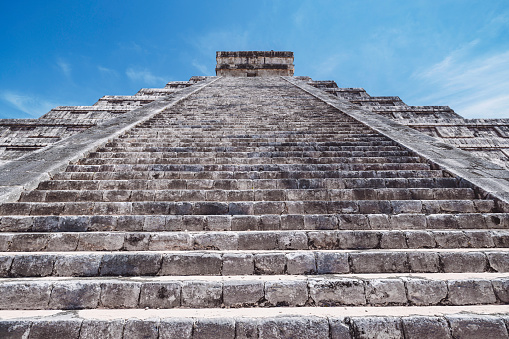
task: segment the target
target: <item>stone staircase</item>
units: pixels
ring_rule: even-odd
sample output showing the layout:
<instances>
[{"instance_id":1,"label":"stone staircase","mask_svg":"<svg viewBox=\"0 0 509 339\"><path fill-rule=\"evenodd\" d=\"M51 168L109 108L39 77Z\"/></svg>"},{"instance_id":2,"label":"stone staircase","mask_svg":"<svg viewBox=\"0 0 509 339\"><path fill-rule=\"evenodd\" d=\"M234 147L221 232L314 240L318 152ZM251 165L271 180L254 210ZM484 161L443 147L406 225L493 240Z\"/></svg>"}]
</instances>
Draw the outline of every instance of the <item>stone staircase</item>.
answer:
<instances>
[{"instance_id":1,"label":"stone staircase","mask_svg":"<svg viewBox=\"0 0 509 339\"><path fill-rule=\"evenodd\" d=\"M433 166L388 138L280 78L221 78L186 99L106 143L32 191L24 192L18 202L0 204L0 338L433 338L508 338L509 317L509 213L497 201L484 199L479 190Z\"/></svg>"}]
</instances>

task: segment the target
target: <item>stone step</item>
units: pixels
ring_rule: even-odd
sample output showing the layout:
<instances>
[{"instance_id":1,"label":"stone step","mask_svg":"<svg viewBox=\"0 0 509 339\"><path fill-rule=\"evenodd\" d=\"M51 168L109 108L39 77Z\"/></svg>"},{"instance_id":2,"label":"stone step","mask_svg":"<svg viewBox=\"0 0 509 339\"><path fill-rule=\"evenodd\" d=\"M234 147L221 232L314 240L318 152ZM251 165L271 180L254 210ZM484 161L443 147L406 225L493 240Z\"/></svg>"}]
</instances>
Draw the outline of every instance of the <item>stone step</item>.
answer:
<instances>
[{"instance_id":1,"label":"stone step","mask_svg":"<svg viewBox=\"0 0 509 339\"><path fill-rule=\"evenodd\" d=\"M182 171L176 172L147 171L125 172L61 172L53 175L53 180L42 182L43 187L52 187L51 189L57 189L52 186L43 186L46 185L55 185L54 187L67 187L65 184L61 186L60 181L81 181L80 186L86 180L122 180L126 182L136 180L144 180L161 182L166 179L221 180L255 180L260 183L263 180L272 180L267 183L268 187L278 187L274 180L327 179L343 180L348 179L357 179L358 184L363 186L363 181L369 182L373 178L383 179L396 178L403 178L411 180L417 180L421 178L443 178L444 172L440 170L389 170L367 171L298 171L288 172L284 171L280 172L276 171L239 171L235 172L227 171L189 172ZM449 180L458 181L453 178L445 178L440 180L448 181ZM314 187L311 183L305 187ZM298 183L298 187L304 186ZM51 182L56 184L47 184Z\"/></svg>"},{"instance_id":2,"label":"stone step","mask_svg":"<svg viewBox=\"0 0 509 339\"><path fill-rule=\"evenodd\" d=\"M7 338L58 339L89 339L104 338L127 339L150 339L167 338L200 339L220 338L229 339L254 338L271 339L279 338L336 339L355 339L378 338L410 339L435 338L445 339L462 338L486 338L507 339L509 324L509 306L505 305L475 306L399 306L377 307L358 306L354 307L239 308L177 309L119 309L115 310L103 309L78 310L73 312L63 311L8 310L0 312L0 337Z\"/></svg>"},{"instance_id":3,"label":"stone step","mask_svg":"<svg viewBox=\"0 0 509 339\"><path fill-rule=\"evenodd\" d=\"M54 215L184 215L261 215L274 214L278 215L289 214L389 214L393 215L442 213L446 219L448 214L465 213L482 213L497 212L492 200L472 200L468 198L464 200L410 200L413 198L408 196L408 200L352 200L330 201L249 201L232 202L202 201L181 202L169 201L102 202L95 201L87 202L28 202L6 203L0 204L0 215L29 215L33 216ZM218 190L218 200L226 200L220 194L225 192ZM425 218L420 221L425 224ZM386 215L384 219L390 218Z\"/></svg>"},{"instance_id":4,"label":"stone step","mask_svg":"<svg viewBox=\"0 0 509 339\"><path fill-rule=\"evenodd\" d=\"M509 248L509 231L504 229L476 230L420 230L349 230L253 231L189 231L127 232L129 231L78 232L0 233L0 251L11 252L43 251L47 252L62 251L123 251L182 250L306 250L379 249L432 248L444 249L465 248Z\"/></svg>"},{"instance_id":5,"label":"stone step","mask_svg":"<svg viewBox=\"0 0 509 339\"><path fill-rule=\"evenodd\" d=\"M264 141L256 139L254 140L234 140L228 139L220 140L220 143L213 143L186 138L171 138L157 137L153 138L120 136L113 140L98 148L107 147L127 146L140 147L147 147L147 145L161 145L167 147L256 147L269 147L290 146L345 147L399 147L391 140L387 140L372 141L360 140L355 142L340 140L342 141L333 141L329 140L321 141L282 141Z\"/></svg>"},{"instance_id":6,"label":"stone step","mask_svg":"<svg viewBox=\"0 0 509 339\"><path fill-rule=\"evenodd\" d=\"M281 189L286 190L335 189L344 189L349 190L370 188L374 189L387 188L442 188L453 189L459 187L459 180L452 178L435 177L425 178L325 178L303 179L152 179L136 179L126 180L96 179L78 180L70 180L72 176L69 172L62 172L67 174L67 179L63 176L58 175L58 180L50 180L39 183L38 190L101 190L124 189L148 190L169 189L193 189L198 190L211 189L244 190ZM28 191L23 195L31 195Z\"/></svg>"},{"instance_id":7,"label":"stone step","mask_svg":"<svg viewBox=\"0 0 509 339\"><path fill-rule=\"evenodd\" d=\"M169 172L198 172L217 171L240 172L259 171L289 172L289 177L291 172L298 171L308 171L312 172L319 171L366 171L391 170L396 171L427 170L431 169L429 164L416 162L406 163L398 162L400 163L348 163L326 164L265 164L261 163L247 164L237 164L233 163L217 164L207 164L203 165L193 164L186 165L176 164L116 164L94 165L68 165L65 172L121 172L144 171Z\"/></svg>"},{"instance_id":8,"label":"stone step","mask_svg":"<svg viewBox=\"0 0 509 339\"><path fill-rule=\"evenodd\" d=\"M37 190L29 192L23 192L19 201L24 202L124 202L147 201L180 201L184 202L203 201L221 201L228 202L251 201L317 201L360 200L413 200L417 199L426 200L469 199L475 199L475 192L469 188L386 188L326 189L263 189L228 187L229 182L222 187L220 185L206 189L163 189L160 184L156 189L144 190L140 189L134 185L127 189L118 189L114 190L108 189L96 190L83 188L74 190Z\"/></svg>"},{"instance_id":9,"label":"stone step","mask_svg":"<svg viewBox=\"0 0 509 339\"><path fill-rule=\"evenodd\" d=\"M85 252L0 252L0 277L35 277L68 276L92 277L97 276L176 276L188 275L215 276L251 275L296 275L311 274L315 275L340 274L405 273L478 273L489 274L490 272L509 273L509 248L485 249L475 248L471 249L430 249L356 250L298 250L276 251L272 250L216 251L207 250L195 251L173 251Z\"/></svg>"},{"instance_id":10,"label":"stone step","mask_svg":"<svg viewBox=\"0 0 509 339\"><path fill-rule=\"evenodd\" d=\"M393 163L418 163L421 158L409 156L357 157L353 158L349 157L286 157L282 156L280 157L255 157L247 158L225 157L189 157L167 158L82 158L78 163L80 165L104 165L127 164L159 164L163 165L168 164L189 164L196 165L219 164L275 164L279 165L290 164L369 164L374 163L378 164Z\"/></svg>"},{"instance_id":11,"label":"stone step","mask_svg":"<svg viewBox=\"0 0 509 339\"><path fill-rule=\"evenodd\" d=\"M346 306L383 306L387 305L400 306L410 305L425 306L452 306L509 304L509 274L485 274L481 275L465 274L454 275L435 274L415 277L371 277L367 275L347 277L338 275L325 278L310 276L264 276L212 277L190 276L184 278L174 277L128 278L106 278L86 279L80 278L26 279L0 279L0 309L5 310L27 309L38 310L56 309L67 310L104 308L111 309L134 308L228 308L253 307ZM27 294L21 292L30 289L31 293Z\"/></svg>"},{"instance_id":12,"label":"stone step","mask_svg":"<svg viewBox=\"0 0 509 339\"><path fill-rule=\"evenodd\" d=\"M357 157L361 158L378 157L406 157L412 154L408 151L380 151L376 150L362 151L273 151L219 151L215 150L207 151L181 150L163 150L154 147L150 150L135 151L127 149L91 152L86 160L97 159L113 159L126 158L145 159L156 158L160 159L187 158L278 158L284 157L293 158L340 158Z\"/></svg>"},{"instance_id":13,"label":"stone step","mask_svg":"<svg viewBox=\"0 0 509 339\"><path fill-rule=\"evenodd\" d=\"M12 215L0 217L0 232L49 232L136 231L150 232L167 231L212 231L301 230L421 230L509 229L509 213L469 213L445 214L398 214L394 215L378 214L344 214L272 215L145 215L107 215L47 216L28 216L20 211L18 215L13 216L14 208L7 211ZM19 207L20 203L13 206Z\"/></svg>"}]
</instances>

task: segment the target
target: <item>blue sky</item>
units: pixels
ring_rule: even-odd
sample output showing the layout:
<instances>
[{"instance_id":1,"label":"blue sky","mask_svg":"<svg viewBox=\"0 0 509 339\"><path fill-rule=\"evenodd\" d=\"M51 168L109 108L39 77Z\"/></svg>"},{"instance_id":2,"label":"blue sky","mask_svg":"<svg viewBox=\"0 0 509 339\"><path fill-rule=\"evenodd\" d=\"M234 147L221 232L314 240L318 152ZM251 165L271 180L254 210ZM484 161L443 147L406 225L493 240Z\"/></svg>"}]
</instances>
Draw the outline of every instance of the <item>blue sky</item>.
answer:
<instances>
[{"instance_id":1,"label":"blue sky","mask_svg":"<svg viewBox=\"0 0 509 339\"><path fill-rule=\"evenodd\" d=\"M295 52L295 75L306 75L318 80L335 80L340 87L364 87L372 96L395 95L412 105L448 105L466 118L509 118L509 0L474 1L468 0L425 0L401 1L333 0L183 1L171 0L119 1L115 0L91 1L42 1L3 1L0 18L0 118L37 118L55 106L72 105L91 105L104 95L130 95L145 87L163 87L167 81L187 80L194 75L214 75L215 50L287 50Z\"/></svg>"}]
</instances>

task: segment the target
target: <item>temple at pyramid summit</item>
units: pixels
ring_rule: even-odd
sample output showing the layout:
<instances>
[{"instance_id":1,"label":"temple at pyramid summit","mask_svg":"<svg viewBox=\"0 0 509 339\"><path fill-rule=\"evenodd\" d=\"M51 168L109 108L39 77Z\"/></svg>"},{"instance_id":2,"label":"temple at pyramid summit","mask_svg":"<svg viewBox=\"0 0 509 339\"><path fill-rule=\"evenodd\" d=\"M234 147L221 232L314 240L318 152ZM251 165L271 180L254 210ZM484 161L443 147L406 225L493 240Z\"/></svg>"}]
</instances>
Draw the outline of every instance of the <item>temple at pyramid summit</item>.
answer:
<instances>
[{"instance_id":1,"label":"temple at pyramid summit","mask_svg":"<svg viewBox=\"0 0 509 339\"><path fill-rule=\"evenodd\" d=\"M170 82L163 88L145 88L130 96L104 96L91 106L58 106L38 119L0 119L0 338L60 339L133 338L287 338L336 339L509 338L509 119L465 119L446 106L408 106L398 97L373 97L361 88L340 88L336 82L295 75L294 56L290 51L217 51L216 76L192 76L188 81Z\"/></svg>"}]
</instances>

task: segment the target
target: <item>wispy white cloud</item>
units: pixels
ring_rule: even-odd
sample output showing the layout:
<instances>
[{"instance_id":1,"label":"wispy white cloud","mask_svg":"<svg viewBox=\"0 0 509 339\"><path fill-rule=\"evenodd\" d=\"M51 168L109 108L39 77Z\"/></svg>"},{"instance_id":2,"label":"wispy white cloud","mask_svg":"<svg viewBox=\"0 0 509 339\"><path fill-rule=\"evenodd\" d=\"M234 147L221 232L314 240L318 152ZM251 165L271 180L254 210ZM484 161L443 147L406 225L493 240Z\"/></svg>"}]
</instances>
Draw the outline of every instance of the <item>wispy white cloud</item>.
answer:
<instances>
[{"instance_id":1,"label":"wispy white cloud","mask_svg":"<svg viewBox=\"0 0 509 339\"><path fill-rule=\"evenodd\" d=\"M150 85L160 85L161 83L165 83L165 79L163 77L157 76L153 74L148 70L136 70L132 68L127 68L126 73L127 77L133 81L140 81L145 84Z\"/></svg>"},{"instance_id":2,"label":"wispy white cloud","mask_svg":"<svg viewBox=\"0 0 509 339\"><path fill-rule=\"evenodd\" d=\"M58 67L59 67L62 72L66 77L70 77L71 75L71 65L63 60L64 59L58 59L57 62Z\"/></svg>"},{"instance_id":3,"label":"wispy white cloud","mask_svg":"<svg viewBox=\"0 0 509 339\"><path fill-rule=\"evenodd\" d=\"M101 66L97 66L97 68L103 75L114 76L118 76L118 74L115 70L111 69Z\"/></svg>"},{"instance_id":4,"label":"wispy white cloud","mask_svg":"<svg viewBox=\"0 0 509 339\"><path fill-rule=\"evenodd\" d=\"M46 113L54 107L57 106L56 104L46 100L40 98L34 95L26 94L22 94L10 91L5 91L0 94L0 99L8 103L15 108L29 115L34 117L38 117Z\"/></svg>"},{"instance_id":5,"label":"wispy white cloud","mask_svg":"<svg viewBox=\"0 0 509 339\"><path fill-rule=\"evenodd\" d=\"M200 73L200 75L211 75L211 73L209 69L206 65L203 64L198 62L197 60L193 60L192 63L192 64Z\"/></svg>"},{"instance_id":6,"label":"wispy white cloud","mask_svg":"<svg viewBox=\"0 0 509 339\"><path fill-rule=\"evenodd\" d=\"M433 88L433 94L420 98L419 101L430 102L434 104L446 104L450 106L462 116L470 118L509 118L509 50L474 57L474 47L480 42L475 40L465 46L451 53L441 61L415 74L418 79L424 81Z\"/></svg>"}]
</instances>

